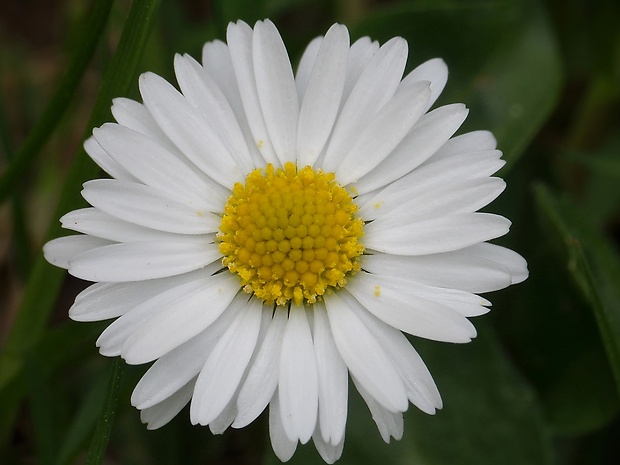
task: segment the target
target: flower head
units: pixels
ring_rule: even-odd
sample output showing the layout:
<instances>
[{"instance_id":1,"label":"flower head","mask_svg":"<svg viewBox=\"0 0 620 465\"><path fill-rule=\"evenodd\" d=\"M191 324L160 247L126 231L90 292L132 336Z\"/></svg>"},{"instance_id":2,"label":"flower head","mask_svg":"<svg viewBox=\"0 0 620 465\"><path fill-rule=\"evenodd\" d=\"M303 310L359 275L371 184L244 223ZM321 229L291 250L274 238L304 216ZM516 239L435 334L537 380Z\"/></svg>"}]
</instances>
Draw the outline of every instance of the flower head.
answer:
<instances>
[{"instance_id":1,"label":"flower head","mask_svg":"<svg viewBox=\"0 0 620 465\"><path fill-rule=\"evenodd\" d=\"M501 216L476 212L501 194L505 182L492 176L503 164L493 136L484 130L453 137L468 113L461 103L430 110L447 81L447 68L440 58L423 63L403 78L407 54L407 41L396 37L381 46L365 37L350 45L347 28L337 24L307 46L295 75L278 31L269 20L250 27L242 21L228 26L227 44L217 41L205 44L201 64L188 56L176 56L174 66L180 90L150 72L139 77L143 103L117 98L111 108L117 123L103 124L84 145L89 154L112 178L87 181L81 194L93 207L70 212L60 220L65 228L82 233L57 239L45 245L46 259L81 279L97 282L78 295L69 315L77 321L114 320L96 341L103 356L121 356L130 364L154 363L135 388L131 399L150 429L162 427L189 402L191 422L208 426L216 434L250 424L267 406L273 451L284 461L292 456L298 443L313 440L322 457L331 464L343 453L349 377L366 402L385 442L403 436L403 414L410 402L431 415L443 404L427 367L402 333L447 342L469 342L477 333L467 318L487 313L490 302L476 294L503 288L527 278L526 262L514 252L487 242L507 233L510 222Z\"/></svg>"}]
</instances>

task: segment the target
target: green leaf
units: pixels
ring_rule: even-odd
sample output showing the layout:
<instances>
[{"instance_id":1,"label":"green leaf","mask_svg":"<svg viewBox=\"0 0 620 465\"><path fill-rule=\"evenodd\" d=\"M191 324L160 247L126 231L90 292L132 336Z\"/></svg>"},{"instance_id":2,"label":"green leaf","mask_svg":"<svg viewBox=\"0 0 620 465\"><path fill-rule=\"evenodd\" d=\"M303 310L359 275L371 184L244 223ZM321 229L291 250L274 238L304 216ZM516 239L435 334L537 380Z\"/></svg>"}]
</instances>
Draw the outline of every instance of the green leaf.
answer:
<instances>
[{"instance_id":1,"label":"green leaf","mask_svg":"<svg viewBox=\"0 0 620 465\"><path fill-rule=\"evenodd\" d=\"M595 319L579 290L569 284L570 277L564 260L559 260L549 248L554 244L561 244L553 234L543 230L537 222L532 220L532 212L528 207L529 220L522 222L522 227L515 227L525 238L516 249L527 258L531 277L524 283L492 295L494 310L490 316L502 339L509 349L511 357L517 361L520 370L536 390L543 404L544 412L549 428L554 435L569 436L589 433L593 434L608 423L618 411L618 403L615 386Z\"/></svg>"},{"instance_id":2,"label":"green leaf","mask_svg":"<svg viewBox=\"0 0 620 465\"><path fill-rule=\"evenodd\" d=\"M574 436L594 432L612 421L619 411L619 405L614 382L603 350L598 347L584 351L580 357L573 360L560 375L554 380L554 384L545 397L545 412L551 427L556 435L567 436Z\"/></svg>"},{"instance_id":3,"label":"green leaf","mask_svg":"<svg viewBox=\"0 0 620 465\"><path fill-rule=\"evenodd\" d=\"M620 191L617 187L620 179L620 135L612 133L608 139L597 143L596 150L582 151L568 150L560 154L568 160L574 162L586 169L579 169L579 175L573 176L573 182L579 182L581 194L580 203L583 212L594 227L603 228L614 221L620 202ZM595 126L600 126L595 123L591 123Z\"/></svg>"},{"instance_id":4,"label":"green leaf","mask_svg":"<svg viewBox=\"0 0 620 465\"><path fill-rule=\"evenodd\" d=\"M405 426L412 429L409 434L411 446L423 464L479 465L490 464L539 465L551 463L551 450L538 400L534 392L506 357L493 332L487 324L480 321L475 323L478 329L478 338L466 345L448 345L425 341L415 342L435 379L444 401L444 408L434 416L429 416L413 409Z\"/></svg>"},{"instance_id":5,"label":"green leaf","mask_svg":"<svg viewBox=\"0 0 620 465\"><path fill-rule=\"evenodd\" d=\"M65 275L66 271L50 266L40 254L27 284L23 301L0 356L0 366L8 365L9 369L0 369L0 393L2 394L5 387L14 387L13 381L20 374L24 356L37 344L45 328ZM106 73L88 125L90 131L92 127L101 124L110 118L110 106L113 97L126 95L135 78L136 69L154 23L161 0L136 0L132 5L129 16L124 27L117 50ZM83 205L83 201L79 195L83 182L97 176L99 169L81 149L75 157L69 175L65 181L60 201L53 216L54 222L50 228L47 237L51 239L65 234L56 219L67 212ZM7 433L6 429L18 406L14 398L9 403L0 394L0 409L6 414L0 426L0 444L4 442Z\"/></svg>"},{"instance_id":6,"label":"green leaf","mask_svg":"<svg viewBox=\"0 0 620 465\"><path fill-rule=\"evenodd\" d=\"M606 350L608 361L614 375L617 391L620 395L620 290L617 285L620 281L620 261L617 250L601 234L589 227L576 207L565 198L560 199L542 185L538 185L535 190L537 206L540 213L550 224L559 238L567 259L568 269L576 284L589 303L596 318L600 333Z\"/></svg>"},{"instance_id":7,"label":"green leaf","mask_svg":"<svg viewBox=\"0 0 620 465\"><path fill-rule=\"evenodd\" d=\"M353 38L366 35L383 42L398 34L408 40L410 51L409 68L430 58L442 57L450 69L450 78L439 103L464 102L470 109L469 117L461 130L489 129L497 136L499 148L505 152L505 159L510 163L515 161L545 121L557 100L561 85L561 66L557 46L543 9L536 0L493 0L481 2L441 0L435 1L401 3L379 10L352 28Z\"/></svg>"},{"instance_id":8,"label":"green leaf","mask_svg":"<svg viewBox=\"0 0 620 465\"><path fill-rule=\"evenodd\" d=\"M112 363L106 397L102 409L88 454L86 461L86 465L100 465L103 461L105 453L110 437L118 404L120 386L121 382L123 362L120 357L116 357Z\"/></svg>"}]
</instances>

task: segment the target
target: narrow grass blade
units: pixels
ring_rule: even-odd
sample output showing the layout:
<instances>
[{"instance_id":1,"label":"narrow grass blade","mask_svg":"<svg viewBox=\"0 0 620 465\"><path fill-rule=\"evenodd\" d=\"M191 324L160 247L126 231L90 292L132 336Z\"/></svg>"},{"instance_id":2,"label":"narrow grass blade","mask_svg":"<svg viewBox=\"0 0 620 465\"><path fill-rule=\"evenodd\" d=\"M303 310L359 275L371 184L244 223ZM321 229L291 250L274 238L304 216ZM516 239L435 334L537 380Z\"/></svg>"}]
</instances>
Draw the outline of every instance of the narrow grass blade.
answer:
<instances>
[{"instance_id":1,"label":"narrow grass blade","mask_svg":"<svg viewBox=\"0 0 620 465\"><path fill-rule=\"evenodd\" d=\"M123 364L120 357L116 357L112 363L111 373L105 401L97 425L93 439L91 443L86 461L86 465L100 465L103 461L113 425L117 407L122 373Z\"/></svg>"},{"instance_id":2,"label":"narrow grass blade","mask_svg":"<svg viewBox=\"0 0 620 465\"><path fill-rule=\"evenodd\" d=\"M578 287L589 302L596 319L607 356L616 384L617 390L620 395L620 291L618 287L620 280L620 259L617 252L607 239L587 225L576 207L565 199L557 198L546 186L538 185L535 192L538 210L550 224L554 231L559 236L568 260L568 270Z\"/></svg>"},{"instance_id":3,"label":"narrow grass blade","mask_svg":"<svg viewBox=\"0 0 620 465\"><path fill-rule=\"evenodd\" d=\"M57 456L56 465L69 465L75 462L75 459L80 450L84 447L88 439L94 432L98 417L102 407L105 403L107 390L109 382L107 373L103 373L100 377L96 379L91 389L82 402L69 427L67 430Z\"/></svg>"}]
</instances>

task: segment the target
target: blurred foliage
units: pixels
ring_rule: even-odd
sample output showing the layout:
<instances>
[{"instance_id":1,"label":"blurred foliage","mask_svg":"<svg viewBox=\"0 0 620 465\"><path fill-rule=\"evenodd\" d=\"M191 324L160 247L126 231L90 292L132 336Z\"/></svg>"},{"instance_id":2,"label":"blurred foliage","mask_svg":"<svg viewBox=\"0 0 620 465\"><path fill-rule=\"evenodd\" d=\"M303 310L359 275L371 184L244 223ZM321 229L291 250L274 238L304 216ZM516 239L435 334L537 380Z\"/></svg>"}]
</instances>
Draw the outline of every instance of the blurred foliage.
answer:
<instances>
[{"instance_id":1,"label":"blurred foliage","mask_svg":"<svg viewBox=\"0 0 620 465\"><path fill-rule=\"evenodd\" d=\"M224 39L228 21L272 18L280 29L294 64L311 38L325 32L334 21L346 23L354 39L367 35L382 42L397 34L409 40L409 69L425 59L442 56L450 68L450 79L439 103L463 102L472 110L463 130L490 129L495 133L509 165L503 171L509 187L491 209L513 220L512 233L501 241L527 257L531 275L527 282L491 295L495 310L476 322L480 337L466 347L413 340L435 377L446 407L432 418L413 410L407 413L403 440L387 445L382 442L360 397L351 395L345 452L339 463L574 465L616 464L620 462L620 257L620 136L620 3L613 0L381 0L227 0L163 2L155 22L155 2L120 0L111 2L11 0L0 3L0 182L6 182L12 161L27 149L32 153L0 210L0 459L3 464L84 464L90 447L90 464L103 459L93 455L110 433L105 463L142 464L171 463L279 463L270 449L264 415L251 427L214 437L204 428L190 426L186 411L159 431L147 431L129 402L130 393L145 367L126 367L122 382L110 384L111 361L99 356L93 343L104 324L75 324L65 314L77 292L86 285L43 264L39 251L47 235L56 231L58 214L79 205L79 183L97 171L79 149L85 133L109 117L110 98L122 95L137 98L137 74L150 69L173 81L172 60L174 53L189 53L198 58L204 41ZM89 64L58 97L66 72L90 36L98 45ZM112 5L102 34L87 26L104 2ZM320 459L313 446L300 446L291 464L317 463ZM103 415L117 412L111 431L101 426ZM51 103L62 97L67 107L49 111ZM38 130L36 147L26 148ZM138 18L126 19L131 9Z\"/></svg>"}]
</instances>

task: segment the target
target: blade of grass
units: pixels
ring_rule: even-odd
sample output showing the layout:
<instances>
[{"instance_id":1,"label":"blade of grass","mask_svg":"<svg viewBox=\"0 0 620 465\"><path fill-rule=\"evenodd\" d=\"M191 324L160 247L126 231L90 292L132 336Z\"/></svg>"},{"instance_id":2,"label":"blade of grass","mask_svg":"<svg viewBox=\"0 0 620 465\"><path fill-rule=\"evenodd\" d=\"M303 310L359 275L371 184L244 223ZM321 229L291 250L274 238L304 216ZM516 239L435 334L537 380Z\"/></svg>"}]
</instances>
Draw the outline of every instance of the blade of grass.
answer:
<instances>
[{"instance_id":1,"label":"blade of grass","mask_svg":"<svg viewBox=\"0 0 620 465\"><path fill-rule=\"evenodd\" d=\"M605 347L609 364L615 380L618 393L620 396L620 293L617 286L620 281L620 259L617 252L604 237L586 225L576 207L563 199L557 198L546 186L540 185L535 190L537 207L561 238L568 258L568 269L577 286L589 302L596 319L603 343Z\"/></svg>"},{"instance_id":2,"label":"blade of grass","mask_svg":"<svg viewBox=\"0 0 620 465\"><path fill-rule=\"evenodd\" d=\"M66 271L50 266L40 253L26 287L23 301L12 328L7 337L5 347L0 356L0 365L10 366L12 370L0 370L0 410L6 413L0 424L0 444L3 444L17 407L15 403L4 405L1 394L3 387L11 383L14 377L22 375L22 366L24 355L36 345L46 325L65 275ZM110 107L112 98L126 94L135 78L136 69L159 10L161 0L137 0L133 3L124 27L117 50L104 77L89 123L88 128L101 124L110 117ZM80 206L83 202L79 196L80 187L87 179L95 177L99 170L82 149L77 153L65 182L59 203L53 217L60 218L63 214ZM47 234L49 239L63 235L60 225L55 219Z\"/></svg>"},{"instance_id":3,"label":"blade of grass","mask_svg":"<svg viewBox=\"0 0 620 465\"><path fill-rule=\"evenodd\" d=\"M610 363L616 384L617 391L620 397L620 331L618 306L610 306L610 301L606 298L605 293L600 287L600 275L595 277L593 269L587 259L579 241L575 241L571 246L574 250L574 256L576 260L576 266L581 271L583 291L587 293L592 306L607 353L608 359ZM620 274L616 273L615 276L620 278ZM602 279L611 277L608 276Z\"/></svg>"},{"instance_id":4,"label":"blade of grass","mask_svg":"<svg viewBox=\"0 0 620 465\"><path fill-rule=\"evenodd\" d=\"M71 58L66 71L62 77L56 91L24 144L11 159L7 170L0 179L0 202L5 200L22 180L24 174L39 153L41 148L53 132L73 97L80 81L95 51L110 13L113 0L99 0L94 7L89 20L85 27L81 46L76 49Z\"/></svg>"},{"instance_id":5,"label":"blade of grass","mask_svg":"<svg viewBox=\"0 0 620 465\"><path fill-rule=\"evenodd\" d=\"M69 465L74 462L78 453L84 446L87 440L93 433L101 410L101 406L105 404L107 391L109 374L103 373L93 384L93 386L81 404L70 425L67 431L57 457L56 465Z\"/></svg>"},{"instance_id":6,"label":"blade of grass","mask_svg":"<svg viewBox=\"0 0 620 465\"><path fill-rule=\"evenodd\" d=\"M89 450L85 465L100 465L103 460L112 429L118 403L120 385L122 374L123 363L121 361L120 357L116 357L112 363L111 373L107 391L106 397Z\"/></svg>"}]
</instances>

